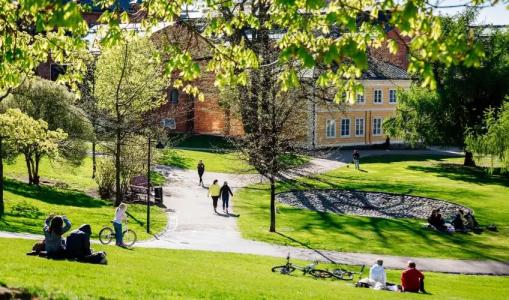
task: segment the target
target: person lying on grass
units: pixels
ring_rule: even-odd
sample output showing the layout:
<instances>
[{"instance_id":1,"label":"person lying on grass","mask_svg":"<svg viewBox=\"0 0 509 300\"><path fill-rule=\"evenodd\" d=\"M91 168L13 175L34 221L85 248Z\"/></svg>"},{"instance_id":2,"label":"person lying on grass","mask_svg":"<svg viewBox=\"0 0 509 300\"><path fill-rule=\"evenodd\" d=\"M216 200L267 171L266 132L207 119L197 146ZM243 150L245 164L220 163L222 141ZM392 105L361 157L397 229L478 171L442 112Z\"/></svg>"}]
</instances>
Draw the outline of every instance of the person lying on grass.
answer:
<instances>
[{"instance_id":1,"label":"person lying on grass","mask_svg":"<svg viewBox=\"0 0 509 300\"><path fill-rule=\"evenodd\" d=\"M74 231L70 233L66 240L66 247L67 255L69 259L74 259L81 262L96 264L107 264L106 256L106 252L96 252L94 253L90 246L90 237L92 233L90 225L84 224Z\"/></svg>"},{"instance_id":2,"label":"person lying on grass","mask_svg":"<svg viewBox=\"0 0 509 300\"><path fill-rule=\"evenodd\" d=\"M44 232L45 238L45 242L44 240L46 254L48 258L61 259L66 258L65 243L61 236L71 228L71 223L66 216L56 216L52 214L45 220Z\"/></svg>"}]
</instances>

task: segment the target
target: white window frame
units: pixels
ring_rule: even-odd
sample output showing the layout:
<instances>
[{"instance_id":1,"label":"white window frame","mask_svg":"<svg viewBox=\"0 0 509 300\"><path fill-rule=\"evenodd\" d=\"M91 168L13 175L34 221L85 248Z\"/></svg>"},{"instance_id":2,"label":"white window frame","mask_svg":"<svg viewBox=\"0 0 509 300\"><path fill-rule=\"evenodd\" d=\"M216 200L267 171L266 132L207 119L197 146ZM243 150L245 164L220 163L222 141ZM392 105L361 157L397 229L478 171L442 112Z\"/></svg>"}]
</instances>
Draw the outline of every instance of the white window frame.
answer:
<instances>
[{"instance_id":1,"label":"white window frame","mask_svg":"<svg viewBox=\"0 0 509 300\"><path fill-rule=\"evenodd\" d=\"M174 118L165 118L161 120L161 125L165 128L172 129L176 129L176 119Z\"/></svg>"},{"instance_id":2,"label":"white window frame","mask_svg":"<svg viewBox=\"0 0 509 300\"><path fill-rule=\"evenodd\" d=\"M365 103L365 99L363 94L357 94L356 97L356 103L359 104L363 104ZM359 99L362 99L362 101L359 101Z\"/></svg>"},{"instance_id":3,"label":"white window frame","mask_svg":"<svg viewBox=\"0 0 509 300\"><path fill-rule=\"evenodd\" d=\"M340 136L343 138L352 136L351 135L351 122L350 118L342 118L340 124ZM343 132L343 121L348 121L348 134L344 135Z\"/></svg>"},{"instance_id":4,"label":"white window frame","mask_svg":"<svg viewBox=\"0 0 509 300\"><path fill-rule=\"evenodd\" d=\"M375 89L373 92L373 103L376 104L382 104L383 102L383 90L381 89ZM377 102L377 91L381 92L380 93L380 102Z\"/></svg>"},{"instance_id":5,"label":"white window frame","mask_svg":"<svg viewBox=\"0 0 509 300\"><path fill-rule=\"evenodd\" d=\"M326 122L325 130L326 132L326 138L335 138L336 136L336 120L332 119L327 119ZM331 126L333 130L331 135L330 133L329 135L329 129ZM333 125L328 125L331 124Z\"/></svg>"},{"instance_id":6,"label":"white window frame","mask_svg":"<svg viewBox=\"0 0 509 300\"><path fill-rule=\"evenodd\" d=\"M365 135L365 119L363 118L355 118L355 136L360 137L366 136ZM359 122L359 124L362 124L362 133L359 134L358 131L358 126L358 121L362 121L363 122Z\"/></svg>"},{"instance_id":7,"label":"white window frame","mask_svg":"<svg viewBox=\"0 0 509 300\"><path fill-rule=\"evenodd\" d=\"M383 122L383 118L379 117L375 117L374 119L373 117L373 128L372 132L373 136L381 136L383 134L383 130L382 126ZM375 131L376 127L375 124L375 120L380 120L380 122L379 133L376 133Z\"/></svg>"},{"instance_id":8,"label":"white window frame","mask_svg":"<svg viewBox=\"0 0 509 300\"><path fill-rule=\"evenodd\" d=\"M398 103L397 102L397 90L395 89L390 89L389 92L389 103L394 104Z\"/></svg>"}]
</instances>

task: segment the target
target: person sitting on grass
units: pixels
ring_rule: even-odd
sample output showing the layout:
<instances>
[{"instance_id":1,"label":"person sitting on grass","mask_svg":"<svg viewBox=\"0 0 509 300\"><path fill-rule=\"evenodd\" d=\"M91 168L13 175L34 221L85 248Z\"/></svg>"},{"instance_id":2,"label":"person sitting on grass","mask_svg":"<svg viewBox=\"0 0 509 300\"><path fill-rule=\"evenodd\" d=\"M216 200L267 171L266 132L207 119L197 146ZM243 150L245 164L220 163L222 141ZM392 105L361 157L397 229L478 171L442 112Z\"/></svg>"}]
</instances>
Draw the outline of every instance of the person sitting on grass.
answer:
<instances>
[{"instance_id":1,"label":"person sitting on grass","mask_svg":"<svg viewBox=\"0 0 509 300\"><path fill-rule=\"evenodd\" d=\"M408 292L417 293L419 292L426 293L424 286L424 276L421 272L416 269L416 264L412 261L408 261L408 268L402 273L401 278L401 282L402 292Z\"/></svg>"},{"instance_id":2,"label":"person sitting on grass","mask_svg":"<svg viewBox=\"0 0 509 300\"><path fill-rule=\"evenodd\" d=\"M90 247L90 237L92 233L90 225L84 224L74 231L70 233L66 240L66 249L68 254L68 258L77 260L81 262L96 264L107 264L106 256L106 252L96 252L94 253Z\"/></svg>"},{"instance_id":3,"label":"person sitting on grass","mask_svg":"<svg viewBox=\"0 0 509 300\"><path fill-rule=\"evenodd\" d=\"M465 216L463 210L459 209L458 212L451 223L454 227L455 230L459 232L467 232Z\"/></svg>"},{"instance_id":4,"label":"person sitting on grass","mask_svg":"<svg viewBox=\"0 0 509 300\"><path fill-rule=\"evenodd\" d=\"M436 229L440 231L446 231L447 227L445 225L445 220L444 220L439 212L438 208L437 210L432 210L432 212L428 219L427 218L429 225L433 226Z\"/></svg>"},{"instance_id":5,"label":"person sitting on grass","mask_svg":"<svg viewBox=\"0 0 509 300\"><path fill-rule=\"evenodd\" d=\"M113 225L115 232L116 245L122 247L126 247L126 246L123 242L123 237L122 222L127 219L126 213L127 209L127 204L123 203L119 203L121 204L116 208L115 213L115 217L113 221Z\"/></svg>"},{"instance_id":6,"label":"person sitting on grass","mask_svg":"<svg viewBox=\"0 0 509 300\"><path fill-rule=\"evenodd\" d=\"M71 228L71 223L66 216L56 216L52 214L45 220L44 232L45 238L44 242L46 254L48 258L61 259L66 258L65 243L61 236Z\"/></svg>"},{"instance_id":7,"label":"person sitting on grass","mask_svg":"<svg viewBox=\"0 0 509 300\"><path fill-rule=\"evenodd\" d=\"M370 285L376 288L378 287L380 289L385 289L386 285L386 274L385 270L383 266L383 260L379 258L376 263L370 269L369 273L369 277Z\"/></svg>"},{"instance_id":8,"label":"person sitting on grass","mask_svg":"<svg viewBox=\"0 0 509 300\"><path fill-rule=\"evenodd\" d=\"M466 227L467 229L475 232L479 232L482 231L482 230L479 225L474 216L469 210L465 215Z\"/></svg>"}]
</instances>

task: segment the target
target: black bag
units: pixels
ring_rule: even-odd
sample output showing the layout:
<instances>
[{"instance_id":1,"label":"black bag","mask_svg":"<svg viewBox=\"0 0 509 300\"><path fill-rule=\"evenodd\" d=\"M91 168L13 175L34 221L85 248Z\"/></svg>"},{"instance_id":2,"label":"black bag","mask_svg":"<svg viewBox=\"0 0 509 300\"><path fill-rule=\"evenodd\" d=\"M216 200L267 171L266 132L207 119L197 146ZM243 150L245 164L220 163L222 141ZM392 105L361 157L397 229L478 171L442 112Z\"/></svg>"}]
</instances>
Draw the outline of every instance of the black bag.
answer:
<instances>
[{"instance_id":1,"label":"black bag","mask_svg":"<svg viewBox=\"0 0 509 300\"><path fill-rule=\"evenodd\" d=\"M101 251L102 252L96 252L89 255L80 260L80 261L93 264L107 264L106 255L106 253Z\"/></svg>"}]
</instances>

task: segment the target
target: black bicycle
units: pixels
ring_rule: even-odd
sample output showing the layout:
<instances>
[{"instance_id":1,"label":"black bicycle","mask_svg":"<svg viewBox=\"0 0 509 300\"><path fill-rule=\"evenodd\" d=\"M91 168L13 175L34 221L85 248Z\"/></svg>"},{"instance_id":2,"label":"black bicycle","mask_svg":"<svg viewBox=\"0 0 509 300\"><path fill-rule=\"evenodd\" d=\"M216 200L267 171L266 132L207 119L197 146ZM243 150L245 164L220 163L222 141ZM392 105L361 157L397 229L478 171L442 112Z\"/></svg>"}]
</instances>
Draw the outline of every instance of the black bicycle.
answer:
<instances>
[{"instance_id":1,"label":"black bicycle","mask_svg":"<svg viewBox=\"0 0 509 300\"><path fill-rule=\"evenodd\" d=\"M358 272L347 270L342 267L336 268L331 271L330 272L334 278L342 280L353 280L355 276L355 275L359 275L359 280L362 276L362 274L365 268L365 265L362 265L360 271Z\"/></svg>"},{"instance_id":2,"label":"black bicycle","mask_svg":"<svg viewBox=\"0 0 509 300\"><path fill-rule=\"evenodd\" d=\"M278 266L272 267L272 272L277 272L284 275L288 275L298 269L302 271L304 275L309 274L316 278L330 278L334 275L328 271L315 268L319 261L314 261L313 263L306 266L299 266L294 264L290 262L290 255L289 253L286 259L287 261L285 265Z\"/></svg>"}]
</instances>

